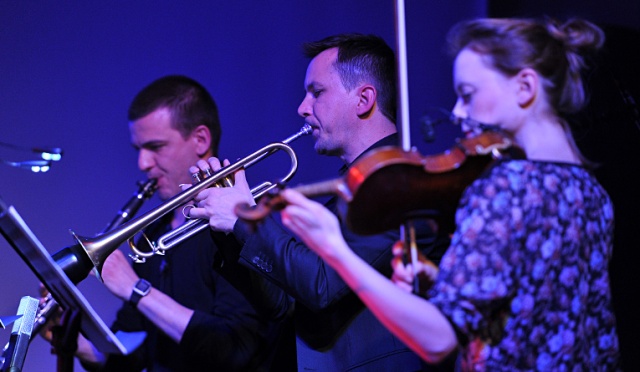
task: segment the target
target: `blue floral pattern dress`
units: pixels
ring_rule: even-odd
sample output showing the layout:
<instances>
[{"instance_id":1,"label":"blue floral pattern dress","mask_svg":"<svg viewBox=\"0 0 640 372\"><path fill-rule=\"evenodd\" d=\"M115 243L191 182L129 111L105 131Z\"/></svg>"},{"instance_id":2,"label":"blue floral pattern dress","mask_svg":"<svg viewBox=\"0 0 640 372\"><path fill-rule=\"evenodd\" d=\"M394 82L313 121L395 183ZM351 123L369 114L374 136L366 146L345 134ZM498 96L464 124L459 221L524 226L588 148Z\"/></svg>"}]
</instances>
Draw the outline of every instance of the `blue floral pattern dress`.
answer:
<instances>
[{"instance_id":1,"label":"blue floral pattern dress","mask_svg":"<svg viewBox=\"0 0 640 372\"><path fill-rule=\"evenodd\" d=\"M458 336L462 369L471 371L494 370L589 371L617 369L619 362L618 345L607 270L613 244L613 206L607 194L590 172L578 165L523 160L500 161L466 189L456 215L457 229L452 238L451 247L440 262L440 273L428 296L451 322Z\"/></svg>"}]
</instances>

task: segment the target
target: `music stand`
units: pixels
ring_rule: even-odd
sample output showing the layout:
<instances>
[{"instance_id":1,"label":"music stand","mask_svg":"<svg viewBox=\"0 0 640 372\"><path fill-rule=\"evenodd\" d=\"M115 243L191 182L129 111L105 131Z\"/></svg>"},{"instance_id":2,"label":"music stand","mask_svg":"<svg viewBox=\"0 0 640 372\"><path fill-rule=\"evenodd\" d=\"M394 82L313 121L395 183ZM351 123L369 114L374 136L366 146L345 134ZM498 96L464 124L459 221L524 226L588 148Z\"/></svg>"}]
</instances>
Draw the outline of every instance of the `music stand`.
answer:
<instances>
[{"instance_id":1,"label":"music stand","mask_svg":"<svg viewBox=\"0 0 640 372\"><path fill-rule=\"evenodd\" d=\"M133 337L129 340L120 340L105 324L78 289L54 261L23 220L13 206L7 206L0 197L0 231L5 238L9 242L24 261L49 291L57 303L65 309L76 310L80 313L81 319L80 329L83 335L92 342L95 347L102 353L120 354L127 354L134 350L142 341L145 337Z\"/></svg>"}]
</instances>

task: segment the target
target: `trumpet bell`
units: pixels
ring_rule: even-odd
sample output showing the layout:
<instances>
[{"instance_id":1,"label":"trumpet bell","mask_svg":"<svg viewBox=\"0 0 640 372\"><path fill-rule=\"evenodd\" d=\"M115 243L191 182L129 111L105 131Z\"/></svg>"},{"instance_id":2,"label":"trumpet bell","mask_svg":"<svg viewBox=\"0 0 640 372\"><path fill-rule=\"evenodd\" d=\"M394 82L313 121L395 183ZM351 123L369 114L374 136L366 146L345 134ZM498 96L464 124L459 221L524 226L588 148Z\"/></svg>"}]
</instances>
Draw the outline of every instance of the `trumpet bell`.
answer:
<instances>
[{"instance_id":1,"label":"trumpet bell","mask_svg":"<svg viewBox=\"0 0 640 372\"><path fill-rule=\"evenodd\" d=\"M95 238L88 238L72 234L78 243L54 254L53 258L75 284L86 278L93 267L97 277L101 279L102 267L107 257L127 240L137 257L141 260L154 254L160 254L177 243L169 244L162 243L158 246L150 244L152 252L143 252L137 249L131 241L134 236L163 216L190 201L204 189L222 184L238 170L245 169L279 151L283 151L289 155L291 162L290 170L282 179L286 181L291 178L297 169L297 158L295 153L288 143L300 137L312 133L312 128L306 124L298 132L281 142L271 143L237 162L224 167L214 174L173 197L154 209ZM171 236L172 240L180 242L192 236L208 226L207 220L194 220L195 222L188 224L188 232L179 231L178 235L184 234L186 236ZM261 193L267 192L274 185L261 189Z\"/></svg>"}]
</instances>

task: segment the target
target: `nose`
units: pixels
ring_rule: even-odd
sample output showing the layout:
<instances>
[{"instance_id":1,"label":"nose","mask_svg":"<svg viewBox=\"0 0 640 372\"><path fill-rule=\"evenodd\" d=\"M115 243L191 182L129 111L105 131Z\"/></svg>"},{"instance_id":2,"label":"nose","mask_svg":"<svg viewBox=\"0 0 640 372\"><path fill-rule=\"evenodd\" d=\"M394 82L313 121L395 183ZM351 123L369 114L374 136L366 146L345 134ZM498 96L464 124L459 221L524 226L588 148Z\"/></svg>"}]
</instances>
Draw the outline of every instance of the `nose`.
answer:
<instances>
[{"instance_id":1,"label":"nose","mask_svg":"<svg viewBox=\"0 0 640 372\"><path fill-rule=\"evenodd\" d=\"M297 111L300 116L304 118L305 118L311 115L311 106L308 101L308 96L310 95L305 95L305 97L301 103L300 104Z\"/></svg>"},{"instance_id":2,"label":"nose","mask_svg":"<svg viewBox=\"0 0 640 372\"><path fill-rule=\"evenodd\" d=\"M472 129L469 125L469 118L469 114L462 99L458 99L452 110L454 117L459 118L456 122L460 123L462 132L466 135L472 131Z\"/></svg>"},{"instance_id":3,"label":"nose","mask_svg":"<svg viewBox=\"0 0 640 372\"><path fill-rule=\"evenodd\" d=\"M458 99L455 104L452 110L452 112L454 116L459 118L463 118L463 119L468 117L468 113L466 111L463 107L464 106L462 100L463 99Z\"/></svg>"},{"instance_id":4,"label":"nose","mask_svg":"<svg viewBox=\"0 0 640 372\"><path fill-rule=\"evenodd\" d=\"M140 149L138 155L138 166L141 171L146 172L147 172L153 167L154 163L153 156L151 152L147 150L143 149Z\"/></svg>"}]
</instances>

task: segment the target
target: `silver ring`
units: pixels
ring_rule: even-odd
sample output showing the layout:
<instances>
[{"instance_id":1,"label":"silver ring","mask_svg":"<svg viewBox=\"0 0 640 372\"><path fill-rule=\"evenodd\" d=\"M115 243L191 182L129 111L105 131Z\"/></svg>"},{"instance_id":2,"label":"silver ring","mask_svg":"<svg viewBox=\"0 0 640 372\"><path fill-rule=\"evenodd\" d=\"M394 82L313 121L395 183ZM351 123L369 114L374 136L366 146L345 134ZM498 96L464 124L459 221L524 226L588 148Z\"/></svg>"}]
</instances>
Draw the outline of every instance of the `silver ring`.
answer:
<instances>
[{"instance_id":1,"label":"silver ring","mask_svg":"<svg viewBox=\"0 0 640 372\"><path fill-rule=\"evenodd\" d=\"M195 205L190 204L183 206L182 212L183 216L187 219L191 219L190 214L190 210L197 207L193 206Z\"/></svg>"}]
</instances>

